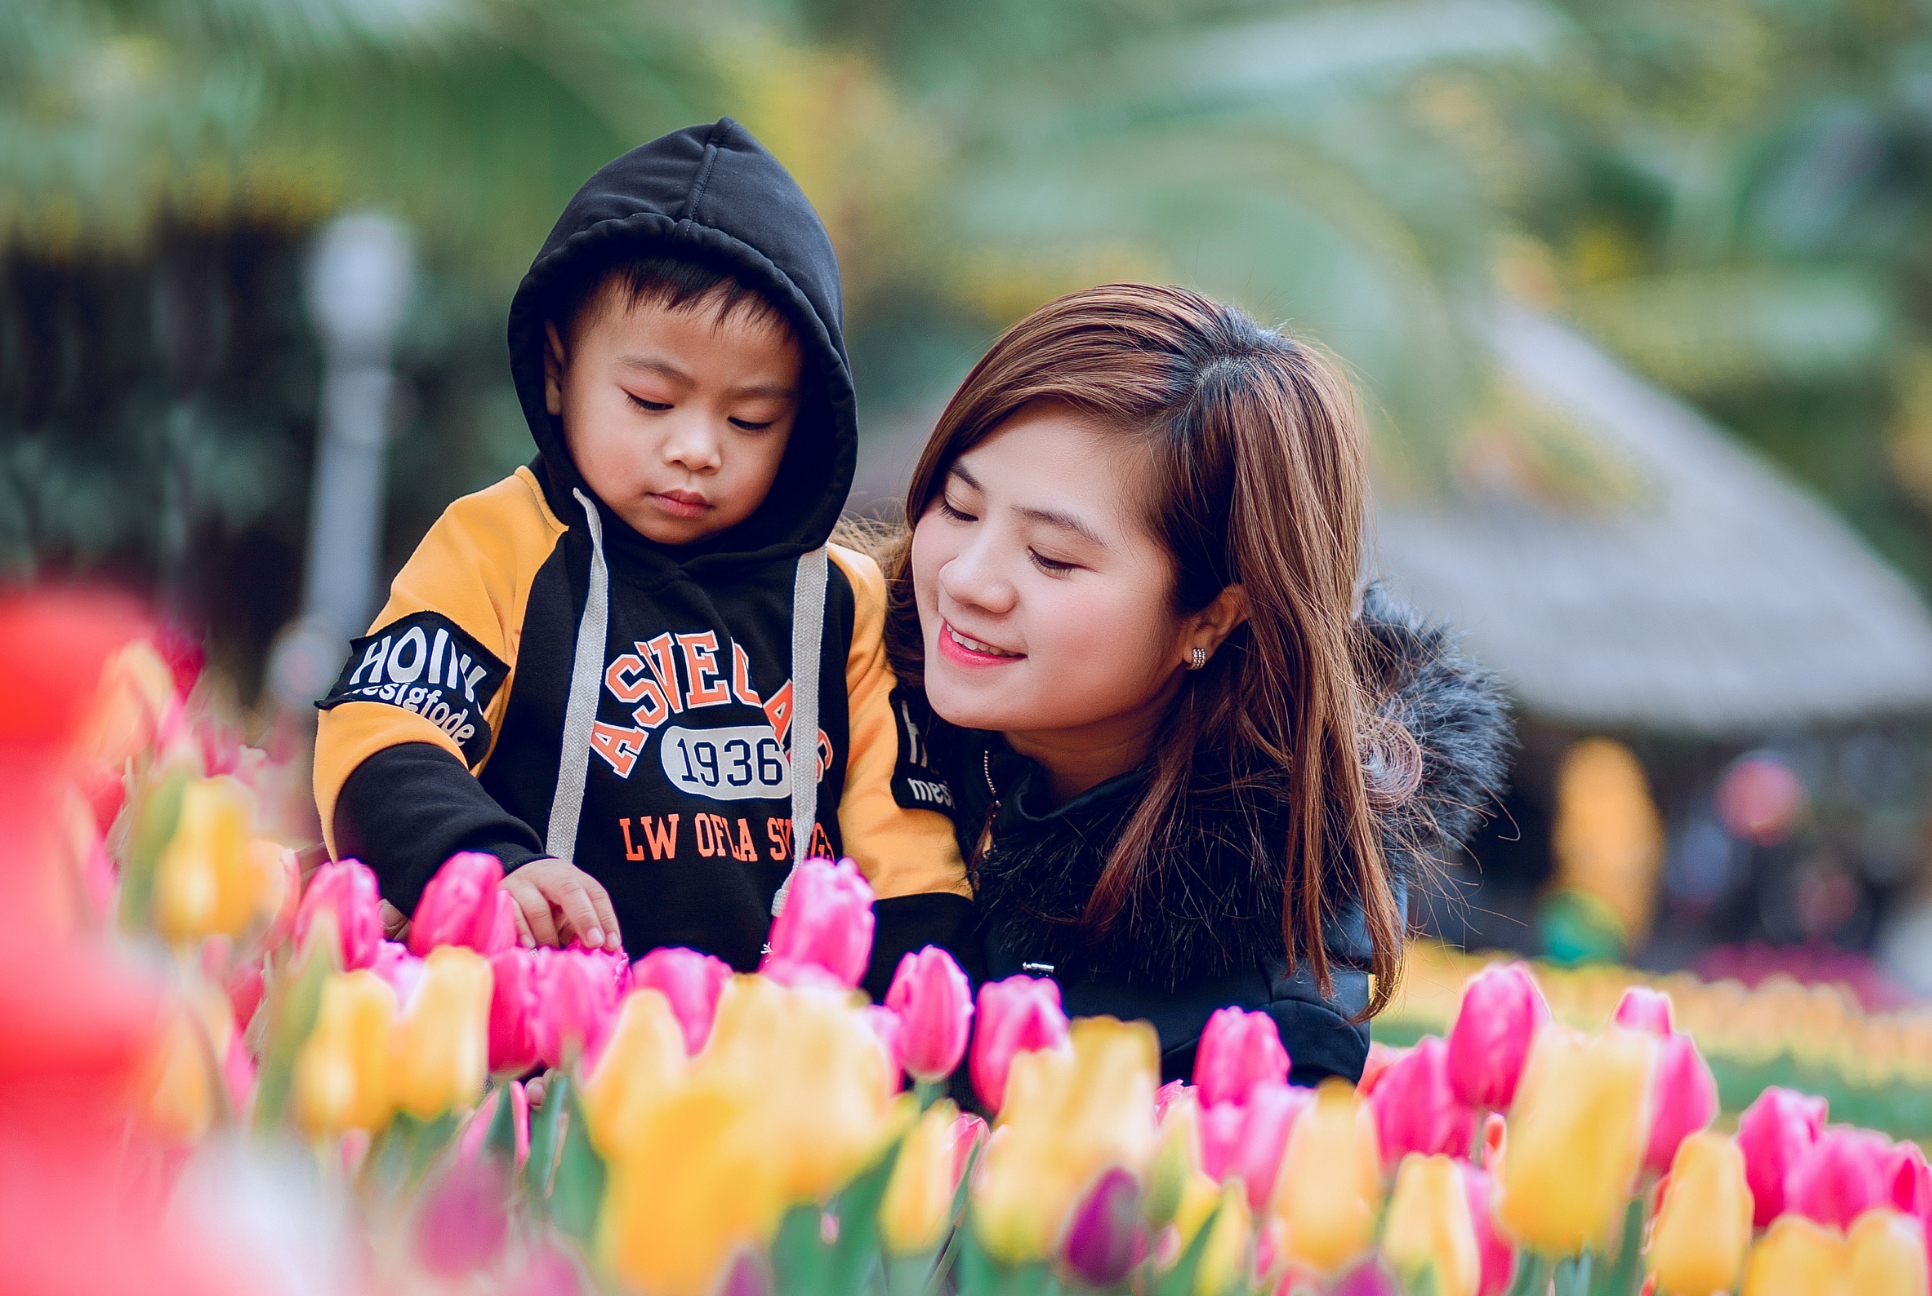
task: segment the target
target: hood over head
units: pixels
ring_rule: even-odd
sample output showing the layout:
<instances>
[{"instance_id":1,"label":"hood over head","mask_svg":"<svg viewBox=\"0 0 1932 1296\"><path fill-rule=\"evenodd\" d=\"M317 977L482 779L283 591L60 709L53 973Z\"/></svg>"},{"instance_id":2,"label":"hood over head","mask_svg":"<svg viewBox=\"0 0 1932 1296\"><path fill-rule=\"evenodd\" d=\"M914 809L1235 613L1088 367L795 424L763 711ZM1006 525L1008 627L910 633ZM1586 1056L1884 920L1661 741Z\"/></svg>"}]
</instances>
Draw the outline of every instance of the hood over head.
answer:
<instances>
[{"instance_id":1,"label":"hood over head","mask_svg":"<svg viewBox=\"0 0 1932 1296\"><path fill-rule=\"evenodd\" d=\"M689 253L727 266L734 276L777 308L791 325L804 355L804 388L798 417L770 495L750 518L718 536L681 548L658 545L638 534L598 500L605 539L620 551L679 562L704 556L777 560L825 544L847 498L856 462L857 432L853 387L842 335L842 295L836 256L822 222L792 177L741 125L728 118L675 131L623 154L593 175L566 206L514 296L507 327L512 371L521 404L541 456L551 508L567 523L581 513L571 491L589 491L565 447L561 422L546 410L544 372L545 325L560 295L590 269L629 257Z\"/></svg>"}]
</instances>

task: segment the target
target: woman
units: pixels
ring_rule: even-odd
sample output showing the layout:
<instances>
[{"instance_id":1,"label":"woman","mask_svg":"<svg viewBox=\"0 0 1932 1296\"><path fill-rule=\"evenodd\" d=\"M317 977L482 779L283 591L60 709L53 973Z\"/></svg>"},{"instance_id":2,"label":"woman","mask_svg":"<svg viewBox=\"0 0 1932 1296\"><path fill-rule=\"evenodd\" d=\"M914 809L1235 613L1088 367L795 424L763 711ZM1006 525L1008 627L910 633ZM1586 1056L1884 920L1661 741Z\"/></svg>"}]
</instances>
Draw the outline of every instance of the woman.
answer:
<instances>
[{"instance_id":1,"label":"woman","mask_svg":"<svg viewBox=\"0 0 1932 1296\"><path fill-rule=\"evenodd\" d=\"M909 485L910 537L887 566L894 590L886 638L906 694L908 777L947 786L978 899L967 937L952 943L976 976L1052 975L1071 1014L1151 1019L1160 1033L1166 1078L1188 1076L1205 1019L1224 1004L1269 1011L1279 1025L1298 1082L1361 1074L1370 1016L1386 1004L1399 975L1406 885L1430 854L1454 847L1499 788L1507 723L1494 685L1372 586L1357 602L1366 488L1365 439L1351 390L1334 366L1308 347L1192 291L1112 284L1050 302L1007 332L965 380L942 416Z\"/></svg>"}]
</instances>

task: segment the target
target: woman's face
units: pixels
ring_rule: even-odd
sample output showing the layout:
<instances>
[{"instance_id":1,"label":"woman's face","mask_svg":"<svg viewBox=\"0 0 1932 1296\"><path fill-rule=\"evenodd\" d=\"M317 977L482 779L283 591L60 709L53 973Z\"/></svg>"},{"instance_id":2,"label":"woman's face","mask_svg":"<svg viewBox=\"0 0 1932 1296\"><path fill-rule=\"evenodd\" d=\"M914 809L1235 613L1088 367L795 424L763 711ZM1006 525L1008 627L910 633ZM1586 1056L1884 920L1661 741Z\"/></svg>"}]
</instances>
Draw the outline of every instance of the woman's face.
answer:
<instances>
[{"instance_id":1,"label":"woman's face","mask_svg":"<svg viewBox=\"0 0 1932 1296\"><path fill-rule=\"evenodd\" d=\"M1120 745L1143 748L1173 695L1199 627L1175 616L1170 604L1172 561L1141 520L1151 474L1146 449L1137 438L1100 431L1067 406L1040 404L1027 406L955 462L939 496L915 524L911 562L925 646L926 693L937 715L959 726L1002 732L1029 756Z\"/></svg>"}]
</instances>

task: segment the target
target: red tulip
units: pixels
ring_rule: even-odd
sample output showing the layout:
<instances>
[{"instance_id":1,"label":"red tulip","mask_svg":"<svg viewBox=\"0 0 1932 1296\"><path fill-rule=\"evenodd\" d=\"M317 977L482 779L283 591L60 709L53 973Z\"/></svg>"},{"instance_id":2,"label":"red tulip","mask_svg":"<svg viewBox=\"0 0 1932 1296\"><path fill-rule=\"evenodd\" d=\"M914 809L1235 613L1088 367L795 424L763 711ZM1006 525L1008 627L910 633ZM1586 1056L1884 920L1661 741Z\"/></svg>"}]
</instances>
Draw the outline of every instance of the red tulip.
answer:
<instances>
[{"instance_id":1,"label":"red tulip","mask_svg":"<svg viewBox=\"0 0 1932 1296\"><path fill-rule=\"evenodd\" d=\"M1668 994L1637 985L1627 988L1613 1015L1614 1024L1663 1038L1669 1037L1673 1033L1672 1006Z\"/></svg>"},{"instance_id":2,"label":"red tulip","mask_svg":"<svg viewBox=\"0 0 1932 1296\"><path fill-rule=\"evenodd\" d=\"M323 865L312 878L303 897L294 923L294 939L299 949L305 945L318 918L326 912L334 919L343 971L352 971L371 966L382 938L379 889L375 873L357 860L346 859Z\"/></svg>"},{"instance_id":3,"label":"red tulip","mask_svg":"<svg viewBox=\"0 0 1932 1296\"><path fill-rule=\"evenodd\" d=\"M732 974L731 966L717 958L678 946L654 949L631 965L632 987L656 989L664 994L684 1032L686 1053L694 1056L708 1040L719 997Z\"/></svg>"},{"instance_id":4,"label":"red tulip","mask_svg":"<svg viewBox=\"0 0 1932 1296\"><path fill-rule=\"evenodd\" d=\"M581 1057L586 1067L592 1067L614 1022L622 991L606 957L577 948L558 950L546 948L531 951L537 1006L531 1031L541 1062L550 1067L566 1067Z\"/></svg>"},{"instance_id":5,"label":"red tulip","mask_svg":"<svg viewBox=\"0 0 1932 1296\"><path fill-rule=\"evenodd\" d=\"M949 1077L963 1061L971 1033L972 995L968 978L944 949L929 945L917 952L903 955L886 996L886 1006L898 1013L904 1027L904 1069L919 1081L933 1083Z\"/></svg>"},{"instance_id":6,"label":"red tulip","mask_svg":"<svg viewBox=\"0 0 1932 1296\"><path fill-rule=\"evenodd\" d=\"M1139 1214L1140 1187L1131 1173L1116 1165L1107 1169L1075 1205L1061 1248L1061 1259L1069 1271L1085 1286L1109 1288L1121 1282L1145 1247L1144 1231Z\"/></svg>"},{"instance_id":7,"label":"red tulip","mask_svg":"<svg viewBox=\"0 0 1932 1296\"><path fill-rule=\"evenodd\" d=\"M1503 1110L1511 1104L1535 1034L1550 1019L1547 1004L1529 969L1521 961L1487 967L1469 982L1447 1040L1448 1076L1460 1101L1473 1108Z\"/></svg>"},{"instance_id":8,"label":"red tulip","mask_svg":"<svg viewBox=\"0 0 1932 1296\"><path fill-rule=\"evenodd\" d=\"M1266 1011L1246 1012L1237 1007L1225 1007L1214 1012L1209 1018L1198 1044L1193 1076L1203 1107L1222 1102L1243 1102L1254 1085L1265 1081L1284 1082L1291 1064L1273 1019Z\"/></svg>"},{"instance_id":9,"label":"red tulip","mask_svg":"<svg viewBox=\"0 0 1932 1296\"><path fill-rule=\"evenodd\" d=\"M1476 1112L1462 1102L1450 1080L1448 1045L1438 1037L1425 1036L1410 1053L1388 1068L1367 1100L1374 1111L1384 1167L1393 1169L1408 1152L1466 1158L1472 1141Z\"/></svg>"},{"instance_id":10,"label":"red tulip","mask_svg":"<svg viewBox=\"0 0 1932 1296\"><path fill-rule=\"evenodd\" d=\"M442 945L464 945L487 957L517 942L513 900L499 887L505 873L498 858L478 852L462 852L447 859L425 888L411 920L408 945L418 956L426 956L432 948Z\"/></svg>"},{"instance_id":11,"label":"red tulip","mask_svg":"<svg viewBox=\"0 0 1932 1296\"><path fill-rule=\"evenodd\" d=\"M1476 1296L1497 1296L1508 1289L1514 1276L1515 1252L1511 1242L1500 1234L1495 1223L1493 1208L1495 1187L1491 1172L1463 1161L1459 1167L1468 1201L1469 1211L1480 1258L1480 1275Z\"/></svg>"},{"instance_id":12,"label":"red tulip","mask_svg":"<svg viewBox=\"0 0 1932 1296\"><path fill-rule=\"evenodd\" d=\"M831 971L846 988L856 986L866 970L873 938L872 889L860 873L850 858L838 861L807 859L794 872L784 907L771 926L766 962L814 963Z\"/></svg>"},{"instance_id":13,"label":"red tulip","mask_svg":"<svg viewBox=\"0 0 1932 1296\"><path fill-rule=\"evenodd\" d=\"M540 1059L532 1020L538 1011L537 990L537 959L533 950L514 946L491 955L492 989L489 1023L489 1069L494 1075L519 1076L531 1070Z\"/></svg>"},{"instance_id":14,"label":"red tulip","mask_svg":"<svg viewBox=\"0 0 1932 1296\"><path fill-rule=\"evenodd\" d=\"M1675 1031L1664 1038L1653 1069L1651 1091L1651 1124L1645 1159L1646 1166L1659 1174L1668 1173L1680 1143L1690 1134L1708 1126L1718 1111L1718 1095L1714 1076L1689 1035Z\"/></svg>"},{"instance_id":15,"label":"red tulip","mask_svg":"<svg viewBox=\"0 0 1932 1296\"><path fill-rule=\"evenodd\" d=\"M1785 1209L1785 1184L1789 1171L1819 1139L1826 1120L1827 1100L1775 1086L1767 1088L1740 1116L1736 1139L1746 1158L1746 1176L1754 1201L1754 1224L1764 1228Z\"/></svg>"},{"instance_id":16,"label":"red tulip","mask_svg":"<svg viewBox=\"0 0 1932 1296\"><path fill-rule=\"evenodd\" d=\"M1059 986L1051 980L1017 975L980 986L977 1010L978 1022L972 1044L969 1068L974 1088L989 1110L997 1112L1003 1103L1008 1073L1014 1056L1019 1052L1069 1048L1069 1024L1062 1010Z\"/></svg>"},{"instance_id":17,"label":"red tulip","mask_svg":"<svg viewBox=\"0 0 1932 1296\"><path fill-rule=\"evenodd\" d=\"M1787 1173L1784 1193L1786 1210L1826 1225L1845 1228L1868 1208L1892 1204L1886 1174L1891 1145L1885 1137L1870 1131L1841 1127L1827 1128L1815 1143L1796 1160Z\"/></svg>"}]
</instances>

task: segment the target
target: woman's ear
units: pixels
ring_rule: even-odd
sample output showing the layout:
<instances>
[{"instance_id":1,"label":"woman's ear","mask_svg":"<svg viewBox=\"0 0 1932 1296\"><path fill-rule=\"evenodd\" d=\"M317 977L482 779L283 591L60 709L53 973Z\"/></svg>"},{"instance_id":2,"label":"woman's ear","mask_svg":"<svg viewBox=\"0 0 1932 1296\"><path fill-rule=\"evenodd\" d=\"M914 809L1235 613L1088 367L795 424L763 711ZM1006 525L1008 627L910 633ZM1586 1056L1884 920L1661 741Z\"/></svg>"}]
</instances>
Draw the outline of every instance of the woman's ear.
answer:
<instances>
[{"instance_id":1,"label":"woman's ear","mask_svg":"<svg viewBox=\"0 0 1932 1296\"><path fill-rule=\"evenodd\" d=\"M550 414L560 417L563 412L562 380L568 363L564 345L554 322L546 321L545 328L547 343L544 356L546 407Z\"/></svg>"},{"instance_id":2,"label":"woman's ear","mask_svg":"<svg viewBox=\"0 0 1932 1296\"><path fill-rule=\"evenodd\" d=\"M1249 603L1243 586L1237 583L1228 585L1204 608L1193 616L1183 636L1182 645L1186 665L1198 669L1220 646L1227 636L1248 619Z\"/></svg>"}]
</instances>

